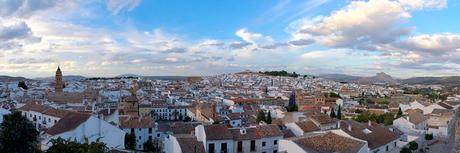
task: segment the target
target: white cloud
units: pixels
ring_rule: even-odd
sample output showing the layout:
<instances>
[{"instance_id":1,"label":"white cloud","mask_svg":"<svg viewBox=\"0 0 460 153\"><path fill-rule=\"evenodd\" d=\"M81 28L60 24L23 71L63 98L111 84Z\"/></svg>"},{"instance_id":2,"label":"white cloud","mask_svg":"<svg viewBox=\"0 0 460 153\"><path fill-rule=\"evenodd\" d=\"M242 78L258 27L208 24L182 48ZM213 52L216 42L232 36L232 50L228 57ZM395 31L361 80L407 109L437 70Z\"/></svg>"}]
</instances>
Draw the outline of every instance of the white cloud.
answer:
<instances>
[{"instance_id":1,"label":"white cloud","mask_svg":"<svg viewBox=\"0 0 460 153\"><path fill-rule=\"evenodd\" d=\"M259 33L253 33L248 31L247 29L243 28L241 29L239 29L235 34L239 37L246 42L260 46L268 45L273 44L274 41L273 41L272 37L268 36L265 36Z\"/></svg>"},{"instance_id":2,"label":"white cloud","mask_svg":"<svg viewBox=\"0 0 460 153\"><path fill-rule=\"evenodd\" d=\"M447 6L447 0L398 0L398 1L401 5L407 9L417 9L430 8L434 8L439 9L448 7Z\"/></svg>"},{"instance_id":3,"label":"white cloud","mask_svg":"<svg viewBox=\"0 0 460 153\"><path fill-rule=\"evenodd\" d=\"M60 3L64 2L64 0L3 0L1 1L0 2L0 16L7 17L25 17L25 18L29 17L35 13L51 8L59 4Z\"/></svg>"},{"instance_id":4,"label":"white cloud","mask_svg":"<svg viewBox=\"0 0 460 153\"><path fill-rule=\"evenodd\" d=\"M179 60L177 58L173 57L169 57L165 59L167 61L172 62L176 62Z\"/></svg>"},{"instance_id":5,"label":"white cloud","mask_svg":"<svg viewBox=\"0 0 460 153\"><path fill-rule=\"evenodd\" d=\"M121 12L126 11L130 11L137 7L141 1L142 0L107 0L107 9L114 15L116 15L120 13Z\"/></svg>"},{"instance_id":6,"label":"white cloud","mask_svg":"<svg viewBox=\"0 0 460 153\"><path fill-rule=\"evenodd\" d=\"M446 52L454 52L458 49L460 48L460 35L451 33L437 33L439 34L425 35L427 34L422 35L418 35L410 37L400 43L399 42L399 46L405 49L415 51L429 52L432 53L439 55Z\"/></svg>"},{"instance_id":7,"label":"white cloud","mask_svg":"<svg viewBox=\"0 0 460 153\"><path fill-rule=\"evenodd\" d=\"M316 37L319 43L327 46L336 47L349 47L354 48L364 44L383 44L392 42L398 39L399 37L407 35L412 31L412 28L402 28L398 26L407 21L407 19L411 17L409 12L407 12L397 1L381 0L371 0L369 1L353 1L345 7L339 10L334 12L329 16L315 18L313 23L310 21L301 26L300 33L312 35Z\"/></svg>"}]
</instances>

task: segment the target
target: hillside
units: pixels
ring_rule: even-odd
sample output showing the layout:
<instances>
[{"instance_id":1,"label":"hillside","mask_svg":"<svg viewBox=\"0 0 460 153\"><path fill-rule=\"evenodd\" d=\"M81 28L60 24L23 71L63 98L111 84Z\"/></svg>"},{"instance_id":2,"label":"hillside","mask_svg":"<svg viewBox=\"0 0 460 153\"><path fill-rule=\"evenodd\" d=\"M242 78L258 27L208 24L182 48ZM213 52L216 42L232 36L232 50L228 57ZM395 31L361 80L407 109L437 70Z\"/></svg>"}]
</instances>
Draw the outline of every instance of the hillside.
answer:
<instances>
[{"instance_id":1,"label":"hillside","mask_svg":"<svg viewBox=\"0 0 460 153\"><path fill-rule=\"evenodd\" d=\"M389 75L383 72L379 72L381 73L378 73L374 76L368 77L364 77L356 76L341 74L330 74L320 75L319 77L326 79L343 82L353 82L366 84L383 83L393 84L398 83L398 80L395 79Z\"/></svg>"},{"instance_id":2,"label":"hillside","mask_svg":"<svg viewBox=\"0 0 460 153\"><path fill-rule=\"evenodd\" d=\"M449 76L445 77L417 77L406 79L400 80L403 82L401 83L410 84L422 84L427 85L432 84L436 84L448 86L460 86L460 76Z\"/></svg>"},{"instance_id":3,"label":"hillside","mask_svg":"<svg viewBox=\"0 0 460 153\"><path fill-rule=\"evenodd\" d=\"M16 81L31 80L23 77L18 77L4 76L0 76L0 82L14 82Z\"/></svg>"}]
</instances>

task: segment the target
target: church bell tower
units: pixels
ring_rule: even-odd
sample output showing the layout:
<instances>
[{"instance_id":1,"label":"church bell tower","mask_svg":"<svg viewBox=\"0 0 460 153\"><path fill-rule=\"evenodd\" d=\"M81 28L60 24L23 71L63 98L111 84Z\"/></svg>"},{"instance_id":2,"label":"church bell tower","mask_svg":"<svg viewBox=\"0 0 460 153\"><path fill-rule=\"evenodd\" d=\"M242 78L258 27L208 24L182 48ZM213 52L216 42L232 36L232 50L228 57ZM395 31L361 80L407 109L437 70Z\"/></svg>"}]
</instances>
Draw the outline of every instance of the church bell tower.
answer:
<instances>
[{"instance_id":1,"label":"church bell tower","mask_svg":"<svg viewBox=\"0 0 460 153\"><path fill-rule=\"evenodd\" d=\"M60 67L58 66L55 77L55 92L60 93L63 91L62 73Z\"/></svg>"}]
</instances>

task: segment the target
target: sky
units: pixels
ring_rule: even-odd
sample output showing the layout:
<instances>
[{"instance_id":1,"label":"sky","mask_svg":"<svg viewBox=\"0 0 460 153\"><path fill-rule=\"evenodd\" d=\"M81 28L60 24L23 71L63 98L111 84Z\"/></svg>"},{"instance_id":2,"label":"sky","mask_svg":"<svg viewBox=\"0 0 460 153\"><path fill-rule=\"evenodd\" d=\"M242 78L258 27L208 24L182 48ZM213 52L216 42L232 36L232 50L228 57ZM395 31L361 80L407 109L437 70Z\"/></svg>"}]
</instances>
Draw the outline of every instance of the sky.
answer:
<instances>
[{"instance_id":1,"label":"sky","mask_svg":"<svg viewBox=\"0 0 460 153\"><path fill-rule=\"evenodd\" d=\"M183 76L212 75L238 72L247 70L256 71L282 70L311 75L339 73L352 75L369 76L382 72L401 78L420 76L443 76L460 75L460 15L460 1L456 0L0 0L0 75L35 77L52 76L59 65L65 75L100 76L105 77L128 74L168 76L173 75Z\"/></svg>"}]
</instances>

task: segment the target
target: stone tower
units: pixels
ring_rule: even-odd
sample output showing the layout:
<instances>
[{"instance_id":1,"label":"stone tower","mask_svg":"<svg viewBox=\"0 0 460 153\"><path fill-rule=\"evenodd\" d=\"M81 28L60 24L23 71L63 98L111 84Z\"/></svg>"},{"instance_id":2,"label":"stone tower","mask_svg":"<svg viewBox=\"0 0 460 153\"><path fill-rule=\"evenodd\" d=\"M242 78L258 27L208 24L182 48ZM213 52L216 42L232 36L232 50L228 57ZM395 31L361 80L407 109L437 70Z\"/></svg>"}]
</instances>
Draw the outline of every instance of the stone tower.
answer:
<instances>
[{"instance_id":1,"label":"stone tower","mask_svg":"<svg viewBox=\"0 0 460 153\"><path fill-rule=\"evenodd\" d=\"M61 93L63 90L62 74L60 67L58 66L55 77L55 92Z\"/></svg>"}]
</instances>

